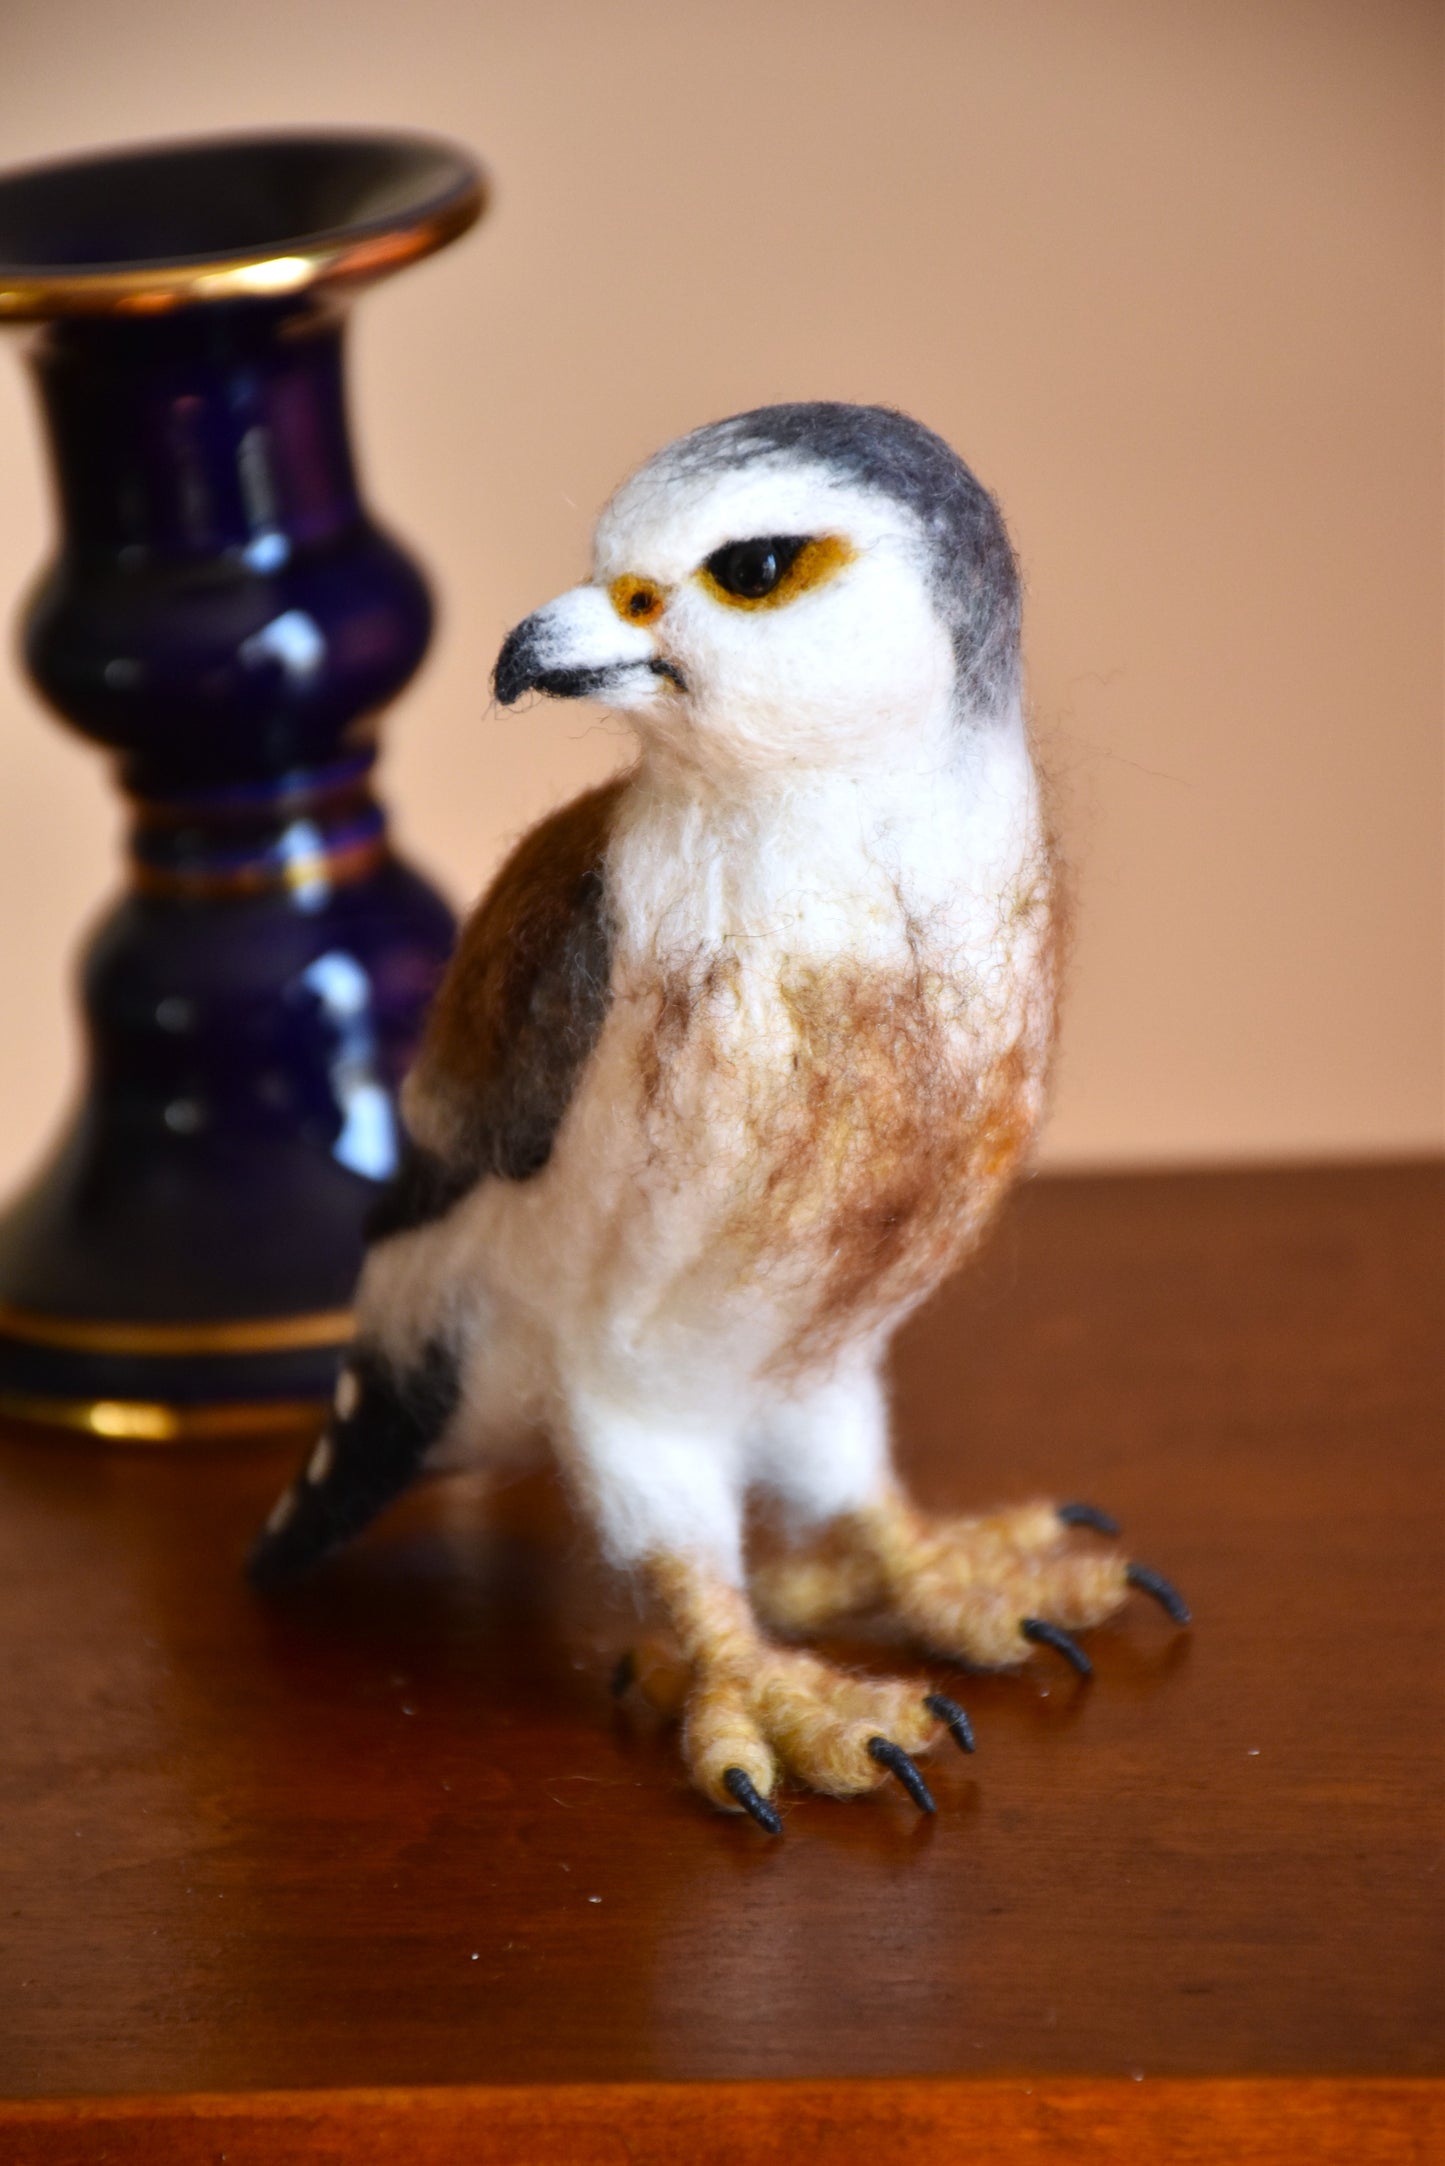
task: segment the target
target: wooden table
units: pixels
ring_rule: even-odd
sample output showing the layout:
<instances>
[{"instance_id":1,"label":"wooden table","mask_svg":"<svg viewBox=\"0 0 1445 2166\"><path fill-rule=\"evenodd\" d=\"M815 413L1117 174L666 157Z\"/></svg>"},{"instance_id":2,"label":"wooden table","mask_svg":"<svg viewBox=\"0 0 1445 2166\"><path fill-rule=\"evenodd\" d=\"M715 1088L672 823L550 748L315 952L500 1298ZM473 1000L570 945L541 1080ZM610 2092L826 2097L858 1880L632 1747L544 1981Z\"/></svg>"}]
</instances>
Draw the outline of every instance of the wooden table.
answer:
<instances>
[{"instance_id":1,"label":"wooden table","mask_svg":"<svg viewBox=\"0 0 1445 2166\"><path fill-rule=\"evenodd\" d=\"M1142 1602L1095 1639L1092 1687L1041 1654L1020 1677L951 1679L978 1725L978 1758L934 1758L940 1814L922 1821L895 1789L858 1804L796 1798L781 1842L706 1810L684 1785L670 1735L607 1692L629 1621L547 1491L525 1483L488 1503L466 1482L411 1499L309 1587L267 1605L239 1581L242 1548L286 1469L274 1448L152 1455L7 1436L0 1447L3 1782L0 2160L600 2160L1445 2160L1440 2091L1445 1818L1441 1811L1441 1175L1427 1166L1042 1181L1020 1196L984 1263L909 1327L897 1360L901 1452L925 1501L956 1507L1043 1492L1089 1496L1120 1513L1136 1551L1177 1577L1197 1608L1187 1636Z\"/></svg>"}]
</instances>

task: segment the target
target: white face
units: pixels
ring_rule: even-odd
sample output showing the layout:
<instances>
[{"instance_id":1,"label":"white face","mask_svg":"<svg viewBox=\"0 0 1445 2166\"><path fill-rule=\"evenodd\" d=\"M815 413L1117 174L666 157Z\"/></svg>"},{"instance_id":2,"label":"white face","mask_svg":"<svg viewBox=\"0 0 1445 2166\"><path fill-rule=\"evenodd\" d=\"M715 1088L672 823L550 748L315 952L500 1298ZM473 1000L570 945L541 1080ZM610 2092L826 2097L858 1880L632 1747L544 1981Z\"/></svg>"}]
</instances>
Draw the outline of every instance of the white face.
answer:
<instances>
[{"instance_id":1,"label":"white face","mask_svg":"<svg viewBox=\"0 0 1445 2166\"><path fill-rule=\"evenodd\" d=\"M926 546L905 509L794 459L770 457L738 469L679 475L664 455L626 482L598 522L592 583L559 598L516 630L498 665L498 695L505 701L527 687L598 697L634 716L642 737L702 764L776 767L863 764L924 746L950 727L955 664L951 641L930 600Z\"/></svg>"}]
</instances>

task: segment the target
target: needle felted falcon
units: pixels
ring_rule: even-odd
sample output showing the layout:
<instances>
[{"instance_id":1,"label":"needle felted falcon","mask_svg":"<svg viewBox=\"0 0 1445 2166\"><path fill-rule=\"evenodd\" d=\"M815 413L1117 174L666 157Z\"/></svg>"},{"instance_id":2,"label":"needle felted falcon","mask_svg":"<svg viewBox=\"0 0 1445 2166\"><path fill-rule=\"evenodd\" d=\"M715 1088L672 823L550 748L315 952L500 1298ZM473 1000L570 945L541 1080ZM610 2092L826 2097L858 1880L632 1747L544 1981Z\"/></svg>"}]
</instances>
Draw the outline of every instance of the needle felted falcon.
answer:
<instances>
[{"instance_id":1,"label":"needle felted falcon","mask_svg":"<svg viewBox=\"0 0 1445 2166\"><path fill-rule=\"evenodd\" d=\"M997 505L940 437L891 409L814 402L770 407L704 427L667 447L624 484L600 518L591 578L522 621L501 648L494 691L505 707L529 691L601 699L635 725L640 755L628 774L567 804L524 837L465 927L403 1097L406 1155L371 1224L357 1323L326 1431L252 1552L257 1583L285 1579L358 1530L423 1471L485 1460L519 1433L545 1426L611 1560L637 1577L670 1626L685 1674L683 1746L694 1783L713 1802L779 1829L773 1796L783 1776L835 1795L861 1793L893 1774L931 1811L915 1758L947 1730L971 1749L968 1719L953 1700L910 1683L848 1674L795 1643L847 1614L869 1611L930 1654L991 1667L1017 1664L1041 1641L1087 1671L1073 1632L1104 1619L1138 1586L1184 1622L1174 1589L1093 1537L1118 1531L1093 1508L1035 1502L984 1517L925 1519L893 1473L881 1360L897 1324L977 1242L1020 1166L1039 1121L1055 1020L1058 947L1049 848L1021 707L1018 574ZM749 1491L775 1499L795 1542L749 1584L742 1537Z\"/></svg>"}]
</instances>

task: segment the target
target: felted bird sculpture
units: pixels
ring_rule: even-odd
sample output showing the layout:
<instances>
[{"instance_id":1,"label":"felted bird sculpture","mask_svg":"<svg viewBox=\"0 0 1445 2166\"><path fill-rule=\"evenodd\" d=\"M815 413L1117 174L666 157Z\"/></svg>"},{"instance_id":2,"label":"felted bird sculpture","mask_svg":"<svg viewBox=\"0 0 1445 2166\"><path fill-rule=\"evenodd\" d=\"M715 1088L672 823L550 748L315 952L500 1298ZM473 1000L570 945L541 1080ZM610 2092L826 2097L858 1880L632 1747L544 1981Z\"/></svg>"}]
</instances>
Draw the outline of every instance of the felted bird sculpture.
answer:
<instances>
[{"instance_id":1,"label":"felted bird sculpture","mask_svg":"<svg viewBox=\"0 0 1445 2166\"><path fill-rule=\"evenodd\" d=\"M854 1612L869 1612L933 1657L1007 1668L1043 1642L1087 1672L1074 1632L1102 1621L1138 1586L1182 1622L1188 1613L1169 1584L1097 1539L1118 1531L1092 1507L1033 1502L984 1517L925 1518L904 1493L892 1465L882 1360L896 1326L976 1244L1024 1162L1043 1110L1058 991L1058 933L1049 842L1022 710L1016 563L996 503L938 435L887 408L811 402L764 408L704 427L665 448L620 488L599 520L591 578L528 617L504 641L494 679L503 707L531 692L602 700L634 725L639 756L624 776L567 804L524 836L465 926L404 1093L405 1157L373 1215L351 1346L325 1432L252 1551L251 1576L269 1586L312 1564L426 1471L483 1462L543 1426L604 1549L666 1617L683 1665L683 1752L698 1790L776 1832L782 1779L849 1796L895 1776L925 1810L933 1806L915 1758L948 1731L971 1750L968 1717L942 1692L838 1668L796 1642ZM742 1534L751 1491L771 1496L794 1542L749 1582Z\"/></svg>"}]
</instances>

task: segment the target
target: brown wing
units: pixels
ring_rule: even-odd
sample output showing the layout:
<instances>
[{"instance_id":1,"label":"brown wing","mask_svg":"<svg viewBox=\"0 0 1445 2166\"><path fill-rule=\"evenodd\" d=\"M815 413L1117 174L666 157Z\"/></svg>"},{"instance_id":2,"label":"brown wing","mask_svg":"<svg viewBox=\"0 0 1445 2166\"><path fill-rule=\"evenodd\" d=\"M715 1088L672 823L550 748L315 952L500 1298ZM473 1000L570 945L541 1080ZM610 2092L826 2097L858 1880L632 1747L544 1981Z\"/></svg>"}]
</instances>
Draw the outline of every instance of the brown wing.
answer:
<instances>
[{"instance_id":1,"label":"brown wing","mask_svg":"<svg viewBox=\"0 0 1445 2166\"><path fill-rule=\"evenodd\" d=\"M408 1139L399 1173L373 1210L367 1236L374 1241L439 1218L482 1178L525 1180L543 1169L584 1065L596 1044L610 1002L611 930L605 879L606 850L624 780L584 793L526 834L469 918L438 992L405 1097Z\"/></svg>"}]
</instances>

